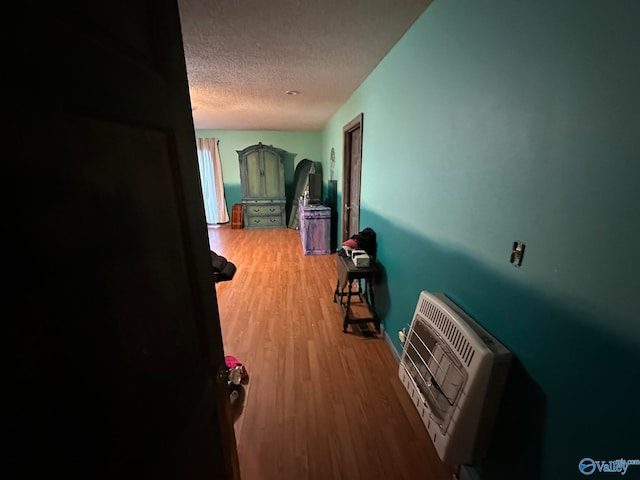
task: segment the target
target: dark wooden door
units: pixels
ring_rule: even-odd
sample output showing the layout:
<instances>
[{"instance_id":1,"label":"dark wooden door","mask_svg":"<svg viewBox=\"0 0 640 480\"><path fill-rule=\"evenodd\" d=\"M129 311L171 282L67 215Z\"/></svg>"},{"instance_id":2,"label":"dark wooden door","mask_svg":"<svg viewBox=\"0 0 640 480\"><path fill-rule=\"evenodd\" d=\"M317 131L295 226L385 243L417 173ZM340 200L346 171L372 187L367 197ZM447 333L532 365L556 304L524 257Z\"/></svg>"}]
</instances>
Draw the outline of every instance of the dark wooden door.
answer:
<instances>
[{"instance_id":1,"label":"dark wooden door","mask_svg":"<svg viewBox=\"0 0 640 480\"><path fill-rule=\"evenodd\" d=\"M173 0L129 0L112 2L66 2L48 4L43 10L38 1L17 3L8 31L11 40L5 120L9 125L4 168L7 192L12 192L5 221L10 258L5 263L5 280L10 283L5 312L14 311L3 335L10 345L4 381L3 435L9 444L3 464L10 478L69 478L238 479L238 464L226 382L215 381L224 356L200 184L177 5Z\"/></svg>"},{"instance_id":2,"label":"dark wooden door","mask_svg":"<svg viewBox=\"0 0 640 480\"><path fill-rule=\"evenodd\" d=\"M362 158L362 130L363 114L360 114L343 128L343 141L344 153L343 176L342 242L359 232L360 208L361 178Z\"/></svg>"}]
</instances>

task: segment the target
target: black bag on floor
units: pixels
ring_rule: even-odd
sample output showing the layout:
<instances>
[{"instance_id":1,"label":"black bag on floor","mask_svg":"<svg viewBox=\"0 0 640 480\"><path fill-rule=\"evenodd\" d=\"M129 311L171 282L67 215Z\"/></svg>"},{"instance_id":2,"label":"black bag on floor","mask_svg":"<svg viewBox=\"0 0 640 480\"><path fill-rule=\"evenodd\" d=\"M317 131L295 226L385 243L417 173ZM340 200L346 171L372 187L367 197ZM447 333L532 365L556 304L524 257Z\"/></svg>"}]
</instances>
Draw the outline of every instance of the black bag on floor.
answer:
<instances>
[{"instance_id":1,"label":"black bag on floor","mask_svg":"<svg viewBox=\"0 0 640 480\"><path fill-rule=\"evenodd\" d=\"M233 263L229 262L226 258L219 255L212 251L210 251L212 268L214 277L214 282L228 281L232 279L236 271L236 267Z\"/></svg>"}]
</instances>

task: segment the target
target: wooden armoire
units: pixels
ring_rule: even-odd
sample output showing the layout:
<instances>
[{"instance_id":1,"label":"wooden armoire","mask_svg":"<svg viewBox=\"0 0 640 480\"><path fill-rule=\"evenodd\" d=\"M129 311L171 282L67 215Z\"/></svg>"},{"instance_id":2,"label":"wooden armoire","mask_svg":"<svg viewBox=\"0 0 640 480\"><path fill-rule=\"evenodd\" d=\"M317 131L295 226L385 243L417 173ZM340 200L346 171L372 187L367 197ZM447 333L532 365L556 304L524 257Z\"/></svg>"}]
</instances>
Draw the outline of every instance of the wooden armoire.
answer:
<instances>
[{"instance_id":1,"label":"wooden armoire","mask_svg":"<svg viewBox=\"0 0 640 480\"><path fill-rule=\"evenodd\" d=\"M285 213L286 207L284 161L284 152L276 148L259 143L238 151L242 192L244 228L282 228L286 227Z\"/></svg>"}]
</instances>

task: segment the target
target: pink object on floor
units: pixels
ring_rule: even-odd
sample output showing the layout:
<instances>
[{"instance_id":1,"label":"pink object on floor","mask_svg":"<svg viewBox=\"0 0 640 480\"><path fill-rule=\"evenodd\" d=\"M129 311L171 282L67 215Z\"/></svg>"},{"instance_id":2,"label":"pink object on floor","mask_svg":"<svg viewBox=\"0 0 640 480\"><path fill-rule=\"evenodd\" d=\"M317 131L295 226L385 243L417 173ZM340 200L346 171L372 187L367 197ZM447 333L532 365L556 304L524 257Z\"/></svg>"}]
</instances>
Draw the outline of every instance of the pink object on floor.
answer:
<instances>
[{"instance_id":1,"label":"pink object on floor","mask_svg":"<svg viewBox=\"0 0 640 480\"><path fill-rule=\"evenodd\" d=\"M227 368L232 369L237 367L241 367L241 377L244 381L244 379L248 378L248 374L244 366L236 357L232 356L225 356L225 361Z\"/></svg>"}]
</instances>

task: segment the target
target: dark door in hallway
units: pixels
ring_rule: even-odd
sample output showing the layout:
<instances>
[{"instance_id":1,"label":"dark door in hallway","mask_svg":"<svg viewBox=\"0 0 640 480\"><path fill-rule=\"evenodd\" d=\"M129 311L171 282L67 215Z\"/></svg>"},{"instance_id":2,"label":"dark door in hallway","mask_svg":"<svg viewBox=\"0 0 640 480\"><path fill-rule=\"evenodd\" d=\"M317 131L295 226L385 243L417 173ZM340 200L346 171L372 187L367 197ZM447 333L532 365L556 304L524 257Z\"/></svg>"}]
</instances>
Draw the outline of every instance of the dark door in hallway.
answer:
<instances>
[{"instance_id":1,"label":"dark door in hallway","mask_svg":"<svg viewBox=\"0 0 640 480\"><path fill-rule=\"evenodd\" d=\"M343 198L342 221L342 242L359 232L360 208L361 178L362 158L362 132L363 114L359 114L356 118L343 127Z\"/></svg>"},{"instance_id":2,"label":"dark door in hallway","mask_svg":"<svg viewBox=\"0 0 640 480\"><path fill-rule=\"evenodd\" d=\"M7 120L10 157L4 167L13 194L11 212L5 219L8 232L8 311L14 311L3 332L11 344L5 387L5 435L11 439L4 467L12 478L44 478L57 474L69 478L153 478L158 479L239 478L227 383L216 383L216 371L225 361L212 274L177 6L175 0L121 2L16 3L9 30L11 48Z\"/></svg>"}]
</instances>

